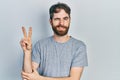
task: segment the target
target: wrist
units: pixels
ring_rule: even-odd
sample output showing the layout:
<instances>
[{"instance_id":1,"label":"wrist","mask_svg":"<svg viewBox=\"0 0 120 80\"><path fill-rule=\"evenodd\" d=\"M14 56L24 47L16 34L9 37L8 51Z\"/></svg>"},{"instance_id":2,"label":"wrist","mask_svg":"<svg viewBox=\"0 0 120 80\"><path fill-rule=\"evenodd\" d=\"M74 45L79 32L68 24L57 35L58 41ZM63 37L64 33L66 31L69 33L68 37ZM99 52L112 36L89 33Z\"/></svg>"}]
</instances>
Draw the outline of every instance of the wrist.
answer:
<instances>
[{"instance_id":1,"label":"wrist","mask_svg":"<svg viewBox=\"0 0 120 80\"><path fill-rule=\"evenodd\" d=\"M24 54L31 54L32 52L32 50L27 50L22 52L24 52Z\"/></svg>"}]
</instances>

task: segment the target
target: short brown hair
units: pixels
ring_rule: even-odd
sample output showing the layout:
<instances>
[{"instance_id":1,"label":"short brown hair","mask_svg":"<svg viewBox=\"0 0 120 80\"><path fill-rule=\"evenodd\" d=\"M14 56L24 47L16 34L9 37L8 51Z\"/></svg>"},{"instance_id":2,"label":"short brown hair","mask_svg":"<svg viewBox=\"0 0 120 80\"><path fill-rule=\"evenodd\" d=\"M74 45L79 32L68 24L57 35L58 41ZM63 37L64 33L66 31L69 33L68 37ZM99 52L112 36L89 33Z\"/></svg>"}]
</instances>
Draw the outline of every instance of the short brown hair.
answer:
<instances>
[{"instance_id":1,"label":"short brown hair","mask_svg":"<svg viewBox=\"0 0 120 80\"><path fill-rule=\"evenodd\" d=\"M69 6L67 4L58 2L58 3L51 6L49 10L50 18L51 20L53 18L53 14L56 13L57 13L61 10L59 9L64 9L65 11L69 16L70 17L71 10Z\"/></svg>"}]
</instances>

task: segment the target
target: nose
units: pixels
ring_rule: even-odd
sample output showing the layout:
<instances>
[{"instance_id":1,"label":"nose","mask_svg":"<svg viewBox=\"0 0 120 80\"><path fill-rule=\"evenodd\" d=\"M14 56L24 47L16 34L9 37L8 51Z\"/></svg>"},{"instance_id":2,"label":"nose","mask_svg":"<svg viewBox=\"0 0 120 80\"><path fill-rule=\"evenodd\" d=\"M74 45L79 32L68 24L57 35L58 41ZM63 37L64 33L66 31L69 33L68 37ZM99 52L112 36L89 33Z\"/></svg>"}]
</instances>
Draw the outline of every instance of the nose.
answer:
<instances>
[{"instance_id":1,"label":"nose","mask_svg":"<svg viewBox=\"0 0 120 80\"><path fill-rule=\"evenodd\" d=\"M64 20L60 20L60 25L63 25L64 24Z\"/></svg>"}]
</instances>

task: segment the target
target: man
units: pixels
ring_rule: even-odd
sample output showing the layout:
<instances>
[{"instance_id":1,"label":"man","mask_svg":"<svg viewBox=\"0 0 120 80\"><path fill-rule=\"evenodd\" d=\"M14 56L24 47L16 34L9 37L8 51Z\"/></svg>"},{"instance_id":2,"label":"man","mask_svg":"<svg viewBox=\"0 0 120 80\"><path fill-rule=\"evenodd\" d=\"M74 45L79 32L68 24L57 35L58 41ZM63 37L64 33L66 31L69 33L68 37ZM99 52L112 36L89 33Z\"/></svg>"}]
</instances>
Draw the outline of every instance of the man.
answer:
<instances>
[{"instance_id":1,"label":"man","mask_svg":"<svg viewBox=\"0 0 120 80\"><path fill-rule=\"evenodd\" d=\"M52 27L54 33L53 36L37 41L33 49L32 48L31 37L32 33L32 29L30 26L29 30L28 37L24 27L22 27L23 32L24 36L20 43L22 48L24 52L24 61L23 66L22 77L23 79L32 80L80 80L83 70L84 66L86 66L88 65L87 60L86 48L85 44L81 41L76 39L71 36L68 35L69 25L70 27L71 15L70 17L71 10L68 5L67 5L63 3L59 3L52 5L49 10L50 18L50 23Z\"/></svg>"}]
</instances>

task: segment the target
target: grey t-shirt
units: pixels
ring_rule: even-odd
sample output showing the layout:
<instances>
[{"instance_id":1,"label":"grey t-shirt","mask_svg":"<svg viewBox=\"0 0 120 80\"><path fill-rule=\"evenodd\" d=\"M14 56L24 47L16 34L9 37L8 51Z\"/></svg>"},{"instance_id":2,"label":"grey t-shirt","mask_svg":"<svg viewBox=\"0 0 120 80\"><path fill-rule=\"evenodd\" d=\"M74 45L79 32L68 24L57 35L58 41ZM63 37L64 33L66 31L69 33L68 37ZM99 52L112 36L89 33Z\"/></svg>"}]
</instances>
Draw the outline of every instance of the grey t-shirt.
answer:
<instances>
[{"instance_id":1,"label":"grey t-shirt","mask_svg":"<svg viewBox=\"0 0 120 80\"><path fill-rule=\"evenodd\" d=\"M73 67L83 67L88 65L86 49L86 45L83 42L72 37L67 41L68 42L62 43L56 42L53 38L53 36L50 36L50 37L37 41L33 49L32 56L32 61L33 61L39 64L39 69L38 67L39 74L44 76L51 77L68 77L70 74L70 69Z\"/></svg>"}]
</instances>

